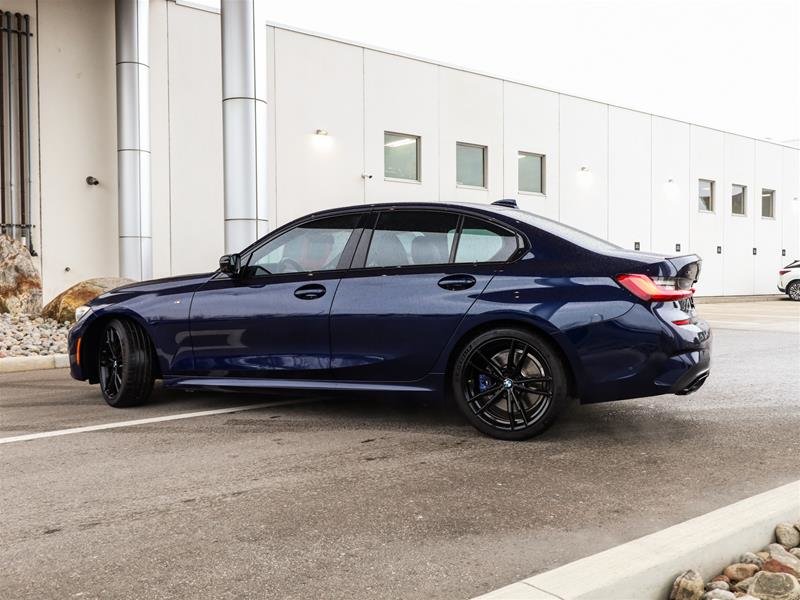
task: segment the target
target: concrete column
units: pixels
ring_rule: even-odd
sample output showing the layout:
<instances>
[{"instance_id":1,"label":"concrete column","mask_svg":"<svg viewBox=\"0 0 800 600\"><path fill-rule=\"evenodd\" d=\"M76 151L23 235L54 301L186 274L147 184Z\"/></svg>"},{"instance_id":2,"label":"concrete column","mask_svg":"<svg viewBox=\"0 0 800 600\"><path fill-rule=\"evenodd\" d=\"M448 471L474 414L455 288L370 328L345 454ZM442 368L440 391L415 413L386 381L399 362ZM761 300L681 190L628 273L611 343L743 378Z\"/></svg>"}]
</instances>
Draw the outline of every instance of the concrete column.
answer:
<instances>
[{"instance_id":1,"label":"concrete column","mask_svg":"<svg viewBox=\"0 0 800 600\"><path fill-rule=\"evenodd\" d=\"M227 253L239 251L267 232L267 179L266 175L267 155L266 24L263 14L263 0L221 0L222 73L224 162L224 195L225 249Z\"/></svg>"},{"instance_id":2,"label":"concrete column","mask_svg":"<svg viewBox=\"0 0 800 600\"><path fill-rule=\"evenodd\" d=\"M116 44L117 128L119 246L120 276L140 280L152 278L153 266L151 220L149 56L149 0L115 0Z\"/></svg>"}]
</instances>

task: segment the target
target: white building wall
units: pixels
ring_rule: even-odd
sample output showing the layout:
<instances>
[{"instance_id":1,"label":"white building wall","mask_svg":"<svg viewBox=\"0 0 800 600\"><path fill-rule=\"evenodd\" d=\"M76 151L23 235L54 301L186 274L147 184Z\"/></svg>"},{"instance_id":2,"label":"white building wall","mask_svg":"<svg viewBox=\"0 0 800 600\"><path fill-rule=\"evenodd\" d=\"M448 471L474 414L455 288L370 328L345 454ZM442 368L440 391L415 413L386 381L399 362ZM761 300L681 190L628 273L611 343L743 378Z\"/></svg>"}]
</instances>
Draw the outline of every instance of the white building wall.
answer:
<instances>
[{"instance_id":1,"label":"white building wall","mask_svg":"<svg viewBox=\"0 0 800 600\"><path fill-rule=\"evenodd\" d=\"M487 203L501 198L504 190L503 171L503 89L501 80L439 66L439 168L440 200ZM456 142L462 142L486 146L488 150L486 171L487 175L486 188L478 188L456 185Z\"/></svg>"},{"instance_id":2,"label":"white building wall","mask_svg":"<svg viewBox=\"0 0 800 600\"><path fill-rule=\"evenodd\" d=\"M560 99L560 221L603 238L608 238L608 105L561 94Z\"/></svg>"},{"instance_id":3,"label":"white building wall","mask_svg":"<svg viewBox=\"0 0 800 600\"><path fill-rule=\"evenodd\" d=\"M275 115L277 198L277 212L272 220L274 227L314 211L339 206L364 203L364 193L364 52L362 48L280 29L275 30L275 87L272 105ZM316 130L324 130L328 135L317 135Z\"/></svg>"},{"instance_id":4,"label":"white building wall","mask_svg":"<svg viewBox=\"0 0 800 600\"><path fill-rule=\"evenodd\" d=\"M656 252L667 254L689 254L690 193L689 188L690 160L690 128L688 124L661 117L652 116L652 148L651 191L652 203L651 236L651 249Z\"/></svg>"},{"instance_id":5,"label":"white building wall","mask_svg":"<svg viewBox=\"0 0 800 600\"><path fill-rule=\"evenodd\" d=\"M753 194L754 245L757 249L757 254L754 258L754 294L768 294L776 291L777 272L783 264L781 254L781 221L785 209L782 205L782 179L783 171L781 147L766 142L755 141L755 187ZM775 190L774 209L774 217L763 217L761 195L763 189Z\"/></svg>"},{"instance_id":6,"label":"white building wall","mask_svg":"<svg viewBox=\"0 0 800 600\"><path fill-rule=\"evenodd\" d=\"M609 226L608 238L611 242L633 250L638 242L641 251L651 250L651 221L652 217L651 190L652 148L651 127L651 115L611 106L609 110L609 208L608 220Z\"/></svg>"},{"instance_id":7,"label":"white building wall","mask_svg":"<svg viewBox=\"0 0 800 600\"><path fill-rule=\"evenodd\" d=\"M701 275L696 288L699 295L722 295L724 291L724 231L725 213L724 158L725 154L724 145L725 134L715 130L692 125L691 132L689 209L690 221L690 250L700 255L703 260ZM714 204L713 211L699 211L698 186L699 178L714 182Z\"/></svg>"},{"instance_id":8,"label":"white building wall","mask_svg":"<svg viewBox=\"0 0 800 600\"><path fill-rule=\"evenodd\" d=\"M364 91L365 173L373 177L366 181L366 203L407 201L430 202L439 200L439 74L437 66L377 51L364 50ZM419 181L387 180L384 176L384 135L386 131L417 136L421 138Z\"/></svg>"},{"instance_id":9,"label":"white building wall","mask_svg":"<svg viewBox=\"0 0 800 600\"><path fill-rule=\"evenodd\" d=\"M504 181L503 198L516 198L520 208L553 219L558 219L560 195L559 160L559 94L510 82L503 82L503 125ZM518 155L519 151L545 155L544 193L519 192L518 163Z\"/></svg>"},{"instance_id":10,"label":"white building wall","mask_svg":"<svg viewBox=\"0 0 800 600\"><path fill-rule=\"evenodd\" d=\"M754 140L733 134L725 134L724 149L725 171L724 185L720 191L721 205L724 211L724 240L723 251L725 256L723 271L725 295L753 294L754 287L753 281L754 258L752 251L754 244L755 183L754 174L755 147ZM747 186L745 215L732 215L732 184Z\"/></svg>"},{"instance_id":11,"label":"white building wall","mask_svg":"<svg viewBox=\"0 0 800 600\"><path fill-rule=\"evenodd\" d=\"M788 264L791 260L800 259L800 163L799 152L794 149L782 147L783 184L778 194L781 226L782 232L782 251L785 250L785 257L782 252L782 266Z\"/></svg>"}]
</instances>

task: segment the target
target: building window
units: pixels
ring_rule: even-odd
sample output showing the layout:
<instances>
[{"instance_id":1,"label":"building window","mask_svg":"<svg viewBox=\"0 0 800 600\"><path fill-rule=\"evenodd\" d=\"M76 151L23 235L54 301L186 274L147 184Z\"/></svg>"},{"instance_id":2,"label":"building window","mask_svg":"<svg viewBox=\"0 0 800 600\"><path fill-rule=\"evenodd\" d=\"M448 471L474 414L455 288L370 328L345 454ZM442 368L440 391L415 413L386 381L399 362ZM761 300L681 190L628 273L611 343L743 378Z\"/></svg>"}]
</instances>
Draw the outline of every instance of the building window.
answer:
<instances>
[{"instance_id":1,"label":"building window","mask_svg":"<svg viewBox=\"0 0 800 600\"><path fill-rule=\"evenodd\" d=\"M731 213L734 215L746 215L746 186L737 184L732 184L731 209Z\"/></svg>"},{"instance_id":2,"label":"building window","mask_svg":"<svg viewBox=\"0 0 800 600\"><path fill-rule=\"evenodd\" d=\"M775 215L774 210L774 205L775 191L767 189L762 189L762 206L761 210L762 214L762 217L770 218L774 218Z\"/></svg>"},{"instance_id":3,"label":"building window","mask_svg":"<svg viewBox=\"0 0 800 600\"><path fill-rule=\"evenodd\" d=\"M385 178L415 181L420 181L420 137L411 135L389 132L384 132L384 174Z\"/></svg>"},{"instance_id":4,"label":"building window","mask_svg":"<svg viewBox=\"0 0 800 600\"><path fill-rule=\"evenodd\" d=\"M459 142L457 142L457 184L472 187L486 188L486 167L487 147L483 146Z\"/></svg>"},{"instance_id":5,"label":"building window","mask_svg":"<svg viewBox=\"0 0 800 600\"><path fill-rule=\"evenodd\" d=\"M698 182L698 190L699 210L706 212L714 212L714 200L715 182L712 180L708 180L700 179Z\"/></svg>"},{"instance_id":6,"label":"building window","mask_svg":"<svg viewBox=\"0 0 800 600\"><path fill-rule=\"evenodd\" d=\"M545 169L545 156L540 154L519 151L518 154L518 190L522 192L545 194L545 181L544 177Z\"/></svg>"}]
</instances>

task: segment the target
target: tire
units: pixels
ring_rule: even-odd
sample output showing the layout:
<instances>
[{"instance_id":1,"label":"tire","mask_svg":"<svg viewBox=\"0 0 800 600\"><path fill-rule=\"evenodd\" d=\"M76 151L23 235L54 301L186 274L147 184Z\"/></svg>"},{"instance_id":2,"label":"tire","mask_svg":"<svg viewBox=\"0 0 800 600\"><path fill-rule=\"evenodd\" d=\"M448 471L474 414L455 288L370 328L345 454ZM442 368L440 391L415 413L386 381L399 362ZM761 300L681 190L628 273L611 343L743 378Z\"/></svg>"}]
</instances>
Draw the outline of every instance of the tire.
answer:
<instances>
[{"instance_id":1,"label":"tire","mask_svg":"<svg viewBox=\"0 0 800 600\"><path fill-rule=\"evenodd\" d=\"M136 324L128 320L114 319L106 324L99 340L97 356L101 392L106 402L112 407L119 408L135 406L146 402L152 391L154 382L152 357L149 340L143 330Z\"/></svg>"},{"instance_id":2,"label":"tire","mask_svg":"<svg viewBox=\"0 0 800 600\"><path fill-rule=\"evenodd\" d=\"M793 281L787 286L786 291L787 296L792 300L796 301L800 301L800 280Z\"/></svg>"},{"instance_id":3,"label":"tire","mask_svg":"<svg viewBox=\"0 0 800 600\"><path fill-rule=\"evenodd\" d=\"M554 421L567 404L569 394L567 372L562 360L545 338L523 329L513 328L499 328L479 334L462 349L454 365L451 384L456 404L472 425L482 432L497 439L518 441L528 439L544 432Z\"/></svg>"}]
</instances>

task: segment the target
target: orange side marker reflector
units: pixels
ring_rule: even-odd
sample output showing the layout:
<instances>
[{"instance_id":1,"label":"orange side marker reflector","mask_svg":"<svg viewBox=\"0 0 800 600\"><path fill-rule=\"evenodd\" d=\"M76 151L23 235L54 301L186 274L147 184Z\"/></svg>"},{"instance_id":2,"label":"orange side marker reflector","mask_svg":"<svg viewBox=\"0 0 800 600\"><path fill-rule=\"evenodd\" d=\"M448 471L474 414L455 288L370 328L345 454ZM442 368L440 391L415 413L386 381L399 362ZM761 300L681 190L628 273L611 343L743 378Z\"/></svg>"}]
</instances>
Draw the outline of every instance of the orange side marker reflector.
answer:
<instances>
[{"instance_id":1,"label":"orange side marker reflector","mask_svg":"<svg viewBox=\"0 0 800 600\"><path fill-rule=\"evenodd\" d=\"M76 345L76 363L79 367L80 366L81 350L81 346L82 338L78 338Z\"/></svg>"}]
</instances>

